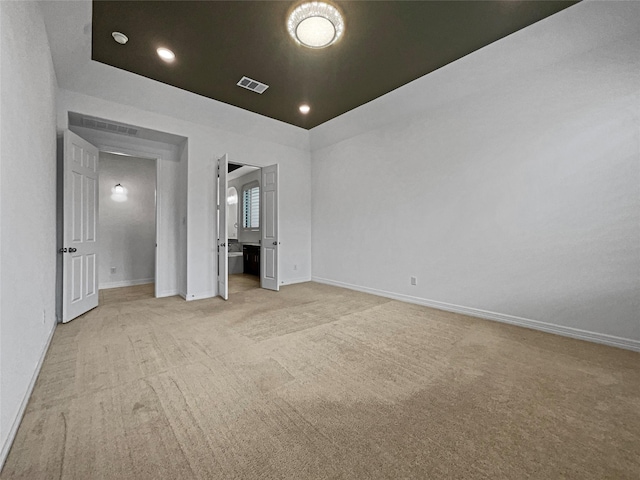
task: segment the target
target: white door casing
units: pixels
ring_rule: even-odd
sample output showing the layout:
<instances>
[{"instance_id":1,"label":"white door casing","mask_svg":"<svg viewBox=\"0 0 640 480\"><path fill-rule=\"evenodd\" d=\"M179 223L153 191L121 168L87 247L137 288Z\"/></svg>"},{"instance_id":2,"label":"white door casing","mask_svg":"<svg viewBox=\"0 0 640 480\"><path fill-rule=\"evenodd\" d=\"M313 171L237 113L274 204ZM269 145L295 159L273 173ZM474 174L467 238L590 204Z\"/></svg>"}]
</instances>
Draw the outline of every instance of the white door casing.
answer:
<instances>
[{"instance_id":1,"label":"white door casing","mask_svg":"<svg viewBox=\"0 0 640 480\"><path fill-rule=\"evenodd\" d=\"M218 160L218 240L217 244L218 260L218 274L217 278L218 284L218 295L227 301L228 297L228 237L227 214L227 198L228 182L227 177L228 161L226 154Z\"/></svg>"},{"instance_id":2,"label":"white door casing","mask_svg":"<svg viewBox=\"0 0 640 480\"><path fill-rule=\"evenodd\" d=\"M261 236L261 254L260 259L261 287L267 289L279 291L279 270L278 266L279 256L278 207L278 164L262 168L262 196L261 207L262 211Z\"/></svg>"},{"instance_id":3,"label":"white door casing","mask_svg":"<svg viewBox=\"0 0 640 480\"><path fill-rule=\"evenodd\" d=\"M60 252L63 256L63 309L62 322L66 323L98 305L98 264L97 260L98 248L97 238L98 224L98 149L71 131L64 131L63 218L63 245Z\"/></svg>"}]
</instances>

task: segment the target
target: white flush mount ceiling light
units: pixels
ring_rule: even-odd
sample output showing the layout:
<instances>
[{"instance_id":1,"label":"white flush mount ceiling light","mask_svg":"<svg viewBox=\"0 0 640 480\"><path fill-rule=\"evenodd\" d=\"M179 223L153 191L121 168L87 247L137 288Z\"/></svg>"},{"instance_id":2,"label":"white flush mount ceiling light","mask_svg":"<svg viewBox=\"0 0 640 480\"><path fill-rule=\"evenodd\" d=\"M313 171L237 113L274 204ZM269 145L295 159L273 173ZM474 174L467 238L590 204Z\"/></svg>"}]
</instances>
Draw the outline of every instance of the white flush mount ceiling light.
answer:
<instances>
[{"instance_id":1,"label":"white flush mount ceiling light","mask_svg":"<svg viewBox=\"0 0 640 480\"><path fill-rule=\"evenodd\" d=\"M157 49L157 53L160 57L160 58L166 62L173 62L175 58L175 54L170 50L166 48L162 47L161 47Z\"/></svg>"},{"instance_id":2,"label":"white flush mount ceiling light","mask_svg":"<svg viewBox=\"0 0 640 480\"><path fill-rule=\"evenodd\" d=\"M299 107L300 112L304 114L308 114L310 110L310 106L305 104L304 104Z\"/></svg>"},{"instance_id":3,"label":"white flush mount ceiling light","mask_svg":"<svg viewBox=\"0 0 640 480\"><path fill-rule=\"evenodd\" d=\"M116 42L122 45L126 44L128 41L128 37L124 34L123 33L114 31L113 33L112 31L112 36Z\"/></svg>"},{"instance_id":4,"label":"white flush mount ceiling light","mask_svg":"<svg viewBox=\"0 0 640 480\"><path fill-rule=\"evenodd\" d=\"M290 34L295 41L309 48L324 48L336 42L342 35L344 31L344 21L339 11L333 6L327 3L315 1L301 4L292 11L287 20L287 28Z\"/></svg>"}]
</instances>

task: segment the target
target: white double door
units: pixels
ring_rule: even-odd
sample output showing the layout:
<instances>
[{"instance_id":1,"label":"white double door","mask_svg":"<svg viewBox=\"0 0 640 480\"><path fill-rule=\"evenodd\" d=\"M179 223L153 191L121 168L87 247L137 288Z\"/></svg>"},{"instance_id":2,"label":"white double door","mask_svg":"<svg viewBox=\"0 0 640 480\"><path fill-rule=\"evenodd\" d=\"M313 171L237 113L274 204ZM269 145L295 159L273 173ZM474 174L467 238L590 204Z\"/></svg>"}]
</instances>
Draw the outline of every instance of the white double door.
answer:
<instances>
[{"instance_id":1,"label":"white double door","mask_svg":"<svg viewBox=\"0 0 640 480\"><path fill-rule=\"evenodd\" d=\"M278 262L280 242L278 236L278 164L262 168L260 204L261 216L261 247L260 264L261 288L279 291L279 273ZM228 166L228 158L225 154L218 162L218 199L217 203L218 219L218 237L217 241L218 267L217 283L219 296L228 300L228 226L227 222L228 208L227 200L228 182L227 176Z\"/></svg>"}]
</instances>

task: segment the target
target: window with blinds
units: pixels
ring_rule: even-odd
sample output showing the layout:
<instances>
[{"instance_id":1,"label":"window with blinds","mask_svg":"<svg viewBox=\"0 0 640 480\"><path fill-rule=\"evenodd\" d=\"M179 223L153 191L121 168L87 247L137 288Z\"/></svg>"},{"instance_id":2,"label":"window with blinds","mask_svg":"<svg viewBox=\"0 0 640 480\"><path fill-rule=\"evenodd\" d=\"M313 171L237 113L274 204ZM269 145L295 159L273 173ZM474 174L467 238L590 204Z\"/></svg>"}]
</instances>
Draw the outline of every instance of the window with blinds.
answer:
<instances>
[{"instance_id":1,"label":"window with blinds","mask_svg":"<svg viewBox=\"0 0 640 480\"><path fill-rule=\"evenodd\" d=\"M248 229L259 229L260 189L257 182L253 182L253 183L243 186L242 199L242 206L243 228Z\"/></svg>"}]
</instances>

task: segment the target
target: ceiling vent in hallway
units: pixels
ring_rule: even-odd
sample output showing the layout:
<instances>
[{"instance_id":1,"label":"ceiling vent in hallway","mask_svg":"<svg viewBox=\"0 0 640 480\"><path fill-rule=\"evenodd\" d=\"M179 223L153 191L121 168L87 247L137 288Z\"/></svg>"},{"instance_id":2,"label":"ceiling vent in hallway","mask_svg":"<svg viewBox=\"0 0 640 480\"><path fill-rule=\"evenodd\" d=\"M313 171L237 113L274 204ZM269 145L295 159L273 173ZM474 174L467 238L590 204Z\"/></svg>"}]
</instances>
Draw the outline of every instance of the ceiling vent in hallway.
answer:
<instances>
[{"instance_id":1,"label":"ceiling vent in hallway","mask_svg":"<svg viewBox=\"0 0 640 480\"><path fill-rule=\"evenodd\" d=\"M117 134L131 136L139 136L139 132L138 129L127 125L101 119L72 112L69 112L69 126L83 127L92 129L105 131Z\"/></svg>"},{"instance_id":2,"label":"ceiling vent in hallway","mask_svg":"<svg viewBox=\"0 0 640 480\"><path fill-rule=\"evenodd\" d=\"M257 93L262 94L269 86L260 82L256 81L245 76L243 76L241 80L237 84L237 85Z\"/></svg>"},{"instance_id":3,"label":"ceiling vent in hallway","mask_svg":"<svg viewBox=\"0 0 640 480\"><path fill-rule=\"evenodd\" d=\"M132 136L136 136L138 134L138 130L127 126L103 121L104 120L95 119L88 117L82 117L82 126L84 127L108 131L114 133Z\"/></svg>"}]
</instances>

